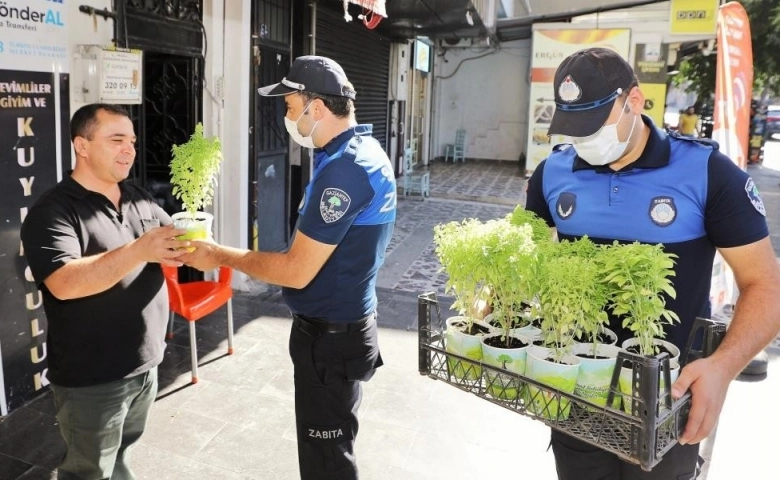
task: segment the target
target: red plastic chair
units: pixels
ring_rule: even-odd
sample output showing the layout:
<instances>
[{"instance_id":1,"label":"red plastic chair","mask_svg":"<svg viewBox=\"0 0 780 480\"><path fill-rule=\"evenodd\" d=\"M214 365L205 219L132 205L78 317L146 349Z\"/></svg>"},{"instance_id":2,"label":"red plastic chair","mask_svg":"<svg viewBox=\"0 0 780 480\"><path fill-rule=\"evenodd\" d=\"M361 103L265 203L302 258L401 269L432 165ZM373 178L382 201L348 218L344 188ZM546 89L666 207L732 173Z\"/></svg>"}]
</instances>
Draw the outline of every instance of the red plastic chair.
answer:
<instances>
[{"instance_id":1,"label":"red plastic chair","mask_svg":"<svg viewBox=\"0 0 780 480\"><path fill-rule=\"evenodd\" d=\"M220 266L218 281L198 281L183 283L178 283L178 267L162 266L168 290L170 315L168 339L173 339L173 321L176 313L188 321L192 364L192 384L198 383L197 347L196 343L195 322L217 310L227 302L228 346L228 355L233 355L233 328L232 301L233 291L231 286L232 270L228 267Z\"/></svg>"}]
</instances>

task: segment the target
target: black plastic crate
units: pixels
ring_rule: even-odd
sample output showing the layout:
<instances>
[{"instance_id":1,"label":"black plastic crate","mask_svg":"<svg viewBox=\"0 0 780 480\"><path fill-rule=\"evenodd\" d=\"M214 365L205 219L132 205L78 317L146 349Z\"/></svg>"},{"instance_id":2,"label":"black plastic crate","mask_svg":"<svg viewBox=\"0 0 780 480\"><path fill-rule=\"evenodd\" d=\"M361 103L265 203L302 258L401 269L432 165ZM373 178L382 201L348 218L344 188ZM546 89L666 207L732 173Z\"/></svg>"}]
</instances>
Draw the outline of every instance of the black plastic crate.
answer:
<instances>
[{"instance_id":1,"label":"black plastic crate","mask_svg":"<svg viewBox=\"0 0 780 480\"><path fill-rule=\"evenodd\" d=\"M630 397L631 413L626 413L622 408L603 407L572 394L568 394L524 376L446 351L444 343L444 327L435 293L427 293L418 296L418 333L419 373L440 380L505 408L540 421L555 429L615 454L626 461L639 465L643 470L650 471L676 443L685 426L690 408L690 392L675 401L671 396L670 359L666 353L650 358L625 352L619 353L606 405L614 405L614 398L624 401ZM686 349L681 353L680 366L684 366L688 360L707 356L717 348L726 330L726 324L697 317ZM621 366L631 366L634 385L639 385L632 397L620 392L618 381ZM666 387L659 394L659 384L662 379Z\"/></svg>"}]
</instances>

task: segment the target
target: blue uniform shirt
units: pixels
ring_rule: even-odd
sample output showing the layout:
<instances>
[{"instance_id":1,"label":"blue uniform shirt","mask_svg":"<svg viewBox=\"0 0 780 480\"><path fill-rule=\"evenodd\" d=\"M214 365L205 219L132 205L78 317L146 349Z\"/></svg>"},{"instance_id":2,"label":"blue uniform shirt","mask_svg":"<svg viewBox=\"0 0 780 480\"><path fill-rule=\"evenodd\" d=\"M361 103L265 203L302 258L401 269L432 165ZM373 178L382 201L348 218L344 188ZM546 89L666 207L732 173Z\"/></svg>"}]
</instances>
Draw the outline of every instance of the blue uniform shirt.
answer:
<instances>
[{"instance_id":1,"label":"blue uniform shirt","mask_svg":"<svg viewBox=\"0 0 780 480\"><path fill-rule=\"evenodd\" d=\"M648 117L642 118L652 130L643 153L635 162L616 172L607 166L593 167L578 157L573 147L559 146L536 170L529 181L527 207L556 228L560 239L575 239L587 234L596 243L611 243L615 239L623 242L662 243L666 251L676 254L675 275L672 279L676 292L676 299L667 298L667 307L679 314L682 323L666 328L667 339L681 348L685 347L695 316L709 317L709 295L715 247L726 248L750 244L768 236L764 207L752 179L715 148L714 142L668 136L653 125ZM631 335L621 329L619 319L612 318L610 327L623 339Z\"/></svg>"},{"instance_id":2,"label":"blue uniform shirt","mask_svg":"<svg viewBox=\"0 0 780 480\"><path fill-rule=\"evenodd\" d=\"M338 246L309 285L302 289L283 288L283 295L288 307L296 314L323 319L332 322L353 322L372 312L377 306L375 287L377 273L384 261L385 252L391 238L396 214L396 186L394 172L387 156L378 141L371 137L372 125L357 125L337 136L315 154L313 178L305 190L305 195L300 207L297 230L318 242Z\"/></svg>"}]
</instances>

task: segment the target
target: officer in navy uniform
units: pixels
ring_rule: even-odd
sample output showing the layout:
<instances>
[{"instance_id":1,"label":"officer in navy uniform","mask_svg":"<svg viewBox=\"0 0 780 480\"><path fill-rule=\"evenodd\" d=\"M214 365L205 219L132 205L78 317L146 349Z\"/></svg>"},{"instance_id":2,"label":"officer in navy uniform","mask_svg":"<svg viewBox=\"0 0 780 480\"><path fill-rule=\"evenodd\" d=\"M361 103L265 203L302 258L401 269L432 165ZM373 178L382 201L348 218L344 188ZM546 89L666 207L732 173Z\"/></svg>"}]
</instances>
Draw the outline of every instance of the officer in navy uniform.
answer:
<instances>
[{"instance_id":1,"label":"officer in navy uniform","mask_svg":"<svg viewBox=\"0 0 780 480\"><path fill-rule=\"evenodd\" d=\"M682 322L666 328L666 338L684 349L696 316L709 317L710 270L717 249L733 269L740 292L735 314L723 342L714 354L686 365L673 387L673 395L678 398L689 389L692 393L692 409L678 446L673 447L650 473L613 455L554 430L551 441L559 480L611 480L646 479L669 480L696 478L699 468L698 443L713 432L730 383L746 364L774 338L780 328L780 273L768 235L764 206L752 179L720 151L714 142L664 134L643 114L644 98L630 64L609 49L593 48L574 53L561 62L554 79L556 109L548 133L570 136L571 143L555 147L553 153L537 167L528 184L527 207L557 230L558 239L575 239L585 235L599 243L625 242L662 243L666 251L677 255L673 280L677 298L667 298L667 307L677 313ZM609 319L621 342L631 334L623 329L619 317Z\"/></svg>"},{"instance_id":2,"label":"officer in navy uniform","mask_svg":"<svg viewBox=\"0 0 780 480\"><path fill-rule=\"evenodd\" d=\"M282 286L284 299L294 315L289 347L294 366L295 402L300 473L303 480L346 480L358 478L353 446L358 429L357 413L361 397L360 382L369 380L382 362L377 343L376 306L376 277L392 234L396 213L396 182L390 162L379 142L372 137L372 125L356 124L353 102L356 94L340 65L331 59L319 56L303 56L295 60L287 76L279 83L259 89L263 96L283 96L287 107L285 123L290 136L302 146L315 149L313 178L306 189L292 246L287 253L256 252L193 241L196 250L181 260L204 271L224 264L266 282Z\"/></svg>"}]
</instances>

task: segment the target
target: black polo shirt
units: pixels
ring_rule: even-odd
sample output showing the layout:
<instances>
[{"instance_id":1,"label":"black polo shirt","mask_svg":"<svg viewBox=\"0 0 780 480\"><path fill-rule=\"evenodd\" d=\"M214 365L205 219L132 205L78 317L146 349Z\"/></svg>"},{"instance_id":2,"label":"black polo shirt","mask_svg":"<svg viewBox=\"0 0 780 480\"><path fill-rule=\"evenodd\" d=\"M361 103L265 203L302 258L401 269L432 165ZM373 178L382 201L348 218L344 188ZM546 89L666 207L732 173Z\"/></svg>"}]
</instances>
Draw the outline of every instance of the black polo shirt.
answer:
<instances>
[{"instance_id":1,"label":"black polo shirt","mask_svg":"<svg viewBox=\"0 0 780 480\"><path fill-rule=\"evenodd\" d=\"M666 298L668 308L676 312L682 322L665 328L667 338L681 348L685 347L695 316L710 316L710 288L713 260L716 248L730 248L750 244L768 236L764 206L752 179L717 149L714 142L669 136L654 126L648 117L642 119L652 130L641 157L617 172L606 166L593 167L579 158L573 148L560 146L536 169L529 182L526 208L536 213L551 226L555 226L561 239L574 239L586 235L598 243L626 242L661 243L666 251L676 255L672 282L676 290L676 299ZM611 325L621 340L632 334L622 329L620 319L611 318Z\"/></svg>"},{"instance_id":2,"label":"black polo shirt","mask_svg":"<svg viewBox=\"0 0 780 480\"><path fill-rule=\"evenodd\" d=\"M171 223L171 219L143 189L129 182L120 183L121 205L119 212L105 196L85 189L68 175L63 181L43 195L30 210L22 226L21 237L31 272L43 295L43 304L48 322L48 378L56 386L77 387L101 384L143 373L160 364L164 355L164 341L168 311L168 296L160 265L155 263L143 264L108 290L92 296L70 300L59 300L50 293L43 282L47 277L70 261L116 249L141 236L147 228Z\"/></svg>"}]
</instances>

